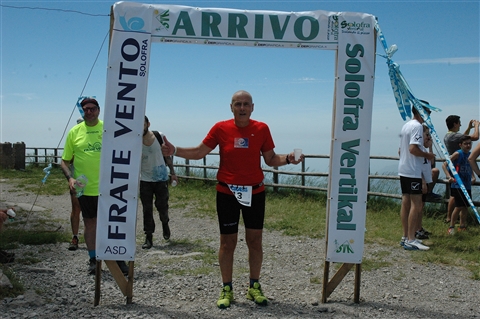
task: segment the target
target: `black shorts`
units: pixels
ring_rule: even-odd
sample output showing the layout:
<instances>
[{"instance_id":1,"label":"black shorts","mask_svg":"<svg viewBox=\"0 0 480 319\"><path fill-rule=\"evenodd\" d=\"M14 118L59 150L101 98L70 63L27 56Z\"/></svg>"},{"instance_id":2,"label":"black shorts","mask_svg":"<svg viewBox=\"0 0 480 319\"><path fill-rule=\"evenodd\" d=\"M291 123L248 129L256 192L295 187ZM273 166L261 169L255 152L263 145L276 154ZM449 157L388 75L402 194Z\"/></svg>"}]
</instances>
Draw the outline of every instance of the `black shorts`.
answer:
<instances>
[{"instance_id":1,"label":"black shorts","mask_svg":"<svg viewBox=\"0 0 480 319\"><path fill-rule=\"evenodd\" d=\"M454 197L455 201L455 207L468 207L470 206L463 192L460 188L451 188L451 195ZM468 190L467 188L467 194L468 192L470 199L471 197L471 190Z\"/></svg>"},{"instance_id":2,"label":"black shorts","mask_svg":"<svg viewBox=\"0 0 480 319\"><path fill-rule=\"evenodd\" d=\"M217 213L220 231L221 234L233 234L238 233L238 229L240 214L241 211L245 227L249 229L263 229L265 212L265 191L252 195L252 200L251 207L245 206L239 203L234 195L225 194L217 191L216 201L217 207Z\"/></svg>"},{"instance_id":3,"label":"black shorts","mask_svg":"<svg viewBox=\"0 0 480 319\"><path fill-rule=\"evenodd\" d=\"M83 219L84 218L97 218L98 202L98 196L89 196L83 195L78 198L81 209Z\"/></svg>"},{"instance_id":4,"label":"black shorts","mask_svg":"<svg viewBox=\"0 0 480 319\"><path fill-rule=\"evenodd\" d=\"M417 195L415 194L421 195L422 193L422 179L420 178L412 178L400 176L400 181L402 194L408 194Z\"/></svg>"}]
</instances>

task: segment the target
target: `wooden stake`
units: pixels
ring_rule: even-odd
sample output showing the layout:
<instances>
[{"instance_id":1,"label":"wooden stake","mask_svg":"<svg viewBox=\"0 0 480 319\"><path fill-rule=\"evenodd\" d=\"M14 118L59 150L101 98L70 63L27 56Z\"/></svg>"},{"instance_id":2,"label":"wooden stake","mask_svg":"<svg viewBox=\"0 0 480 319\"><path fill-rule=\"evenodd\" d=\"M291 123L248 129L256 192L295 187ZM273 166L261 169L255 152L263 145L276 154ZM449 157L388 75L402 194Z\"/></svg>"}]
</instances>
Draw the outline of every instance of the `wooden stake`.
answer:
<instances>
[{"instance_id":1,"label":"wooden stake","mask_svg":"<svg viewBox=\"0 0 480 319\"><path fill-rule=\"evenodd\" d=\"M126 303L131 305L133 297L133 289L134 267L134 261L129 261L129 270L127 279L125 277L116 261L110 260L104 260L104 261L111 273L123 295L126 296ZM95 293L94 306L98 305L100 300L101 286L100 288L101 278L101 261L97 260L97 263L95 279Z\"/></svg>"},{"instance_id":2,"label":"wooden stake","mask_svg":"<svg viewBox=\"0 0 480 319\"><path fill-rule=\"evenodd\" d=\"M341 266L329 282L329 270L330 262L325 261L324 270L324 275L322 291L322 298L321 302L326 304L327 299L336 288L351 269L354 265L356 266L355 270L354 291L354 302L359 304L360 296L360 288L361 268L361 264L357 264L345 263Z\"/></svg>"}]
</instances>

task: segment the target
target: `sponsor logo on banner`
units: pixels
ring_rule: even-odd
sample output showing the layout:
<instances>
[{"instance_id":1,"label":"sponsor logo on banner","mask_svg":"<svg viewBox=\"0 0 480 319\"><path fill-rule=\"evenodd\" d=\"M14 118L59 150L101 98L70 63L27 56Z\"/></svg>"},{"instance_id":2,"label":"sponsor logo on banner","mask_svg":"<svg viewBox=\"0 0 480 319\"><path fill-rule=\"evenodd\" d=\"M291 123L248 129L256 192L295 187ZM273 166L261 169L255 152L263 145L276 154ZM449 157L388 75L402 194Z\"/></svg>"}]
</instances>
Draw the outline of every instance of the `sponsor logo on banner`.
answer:
<instances>
[{"instance_id":1,"label":"sponsor logo on banner","mask_svg":"<svg viewBox=\"0 0 480 319\"><path fill-rule=\"evenodd\" d=\"M197 41L193 40L186 39L168 38L161 37L160 42L167 43L173 43L190 44L197 44Z\"/></svg>"},{"instance_id":2,"label":"sponsor logo on banner","mask_svg":"<svg viewBox=\"0 0 480 319\"><path fill-rule=\"evenodd\" d=\"M346 20L342 21L340 25L342 30L342 33L349 33L360 34L365 34L367 35L371 33L371 29L372 27L370 23L367 23L363 21L362 22L350 21L344 21Z\"/></svg>"},{"instance_id":3,"label":"sponsor logo on banner","mask_svg":"<svg viewBox=\"0 0 480 319\"><path fill-rule=\"evenodd\" d=\"M204 44L213 45L219 45L230 46L234 46L235 44L234 42L222 41L206 40L205 39Z\"/></svg>"},{"instance_id":4,"label":"sponsor logo on banner","mask_svg":"<svg viewBox=\"0 0 480 319\"><path fill-rule=\"evenodd\" d=\"M332 15L328 17L328 25L327 40L328 40L332 39L336 41L338 40L338 36L339 20L338 22L339 16L337 15Z\"/></svg>"},{"instance_id":5,"label":"sponsor logo on banner","mask_svg":"<svg viewBox=\"0 0 480 319\"><path fill-rule=\"evenodd\" d=\"M119 20L122 27L124 31L146 32L147 31L143 28L145 27L145 23L143 19L139 17L135 17L129 18L127 21L126 17L126 13L125 15L119 17Z\"/></svg>"},{"instance_id":6,"label":"sponsor logo on banner","mask_svg":"<svg viewBox=\"0 0 480 319\"><path fill-rule=\"evenodd\" d=\"M254 41L254 46L261 47L268 47L279 48L290 47L291 45L292 44L275 43L263 43L256 41L255 43Z\"/></svg>"},{"instance_id":7,"label":"sponsor logo on banner","mask_svg":"<svg viewBox=\"0 0 480 319\"><path fill-rule=\"evenodd\" d=\"M164 11L154 10L155 18L159 21L160 25L158 28L155 29L158 31L163 29L168 30L169 30L170 24L169 25L170 17L170 10L162 10Z\"/></svg>"},{"instance_id":8,"label":"sponsor logo on banner","mask_svg":"<svg viewBox=\"0 0 480 319\"><path fill-rule=\"evenodd\" d=\"M317 44L299 43L297 44L297 48L303 48L320 49L327 49L327 46L325 45Z\"/></svg>"},{"instance_id":9,"label":"sponsor logo on banner","mask_svg":"<svg viewBox=\"0 0 480 319\"><path fill-rule=\"evenodd\" d=\"M348 240L350 241L345 241L343 244L339 245L338 244L337 240L335 240L335 244L336 248L335 253L340 254L354 254L354 251L351 245L352 243L353 245L354 241L353 239Z\"/></svg>"}]
</instances>

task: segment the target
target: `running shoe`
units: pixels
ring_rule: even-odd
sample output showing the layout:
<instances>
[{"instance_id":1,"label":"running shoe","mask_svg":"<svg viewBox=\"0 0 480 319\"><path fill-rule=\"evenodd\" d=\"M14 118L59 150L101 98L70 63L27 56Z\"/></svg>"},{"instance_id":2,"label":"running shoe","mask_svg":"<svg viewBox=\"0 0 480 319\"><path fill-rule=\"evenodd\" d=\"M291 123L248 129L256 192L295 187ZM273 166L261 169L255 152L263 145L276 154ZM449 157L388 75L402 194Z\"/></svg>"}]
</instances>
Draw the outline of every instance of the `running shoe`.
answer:
<instances>
[{"instance_id":1,"label":"running shoe","mask_svg":"<svg viewBox=\"0 0 480 319\"><path fill-rule=\"evenodd\" d=\"M427 233L423 230L423 227L421 230L417 231L416 230L415 237L418 239L429 239L429 237Z\"/></svg>"},{"instance_id":2,"label":"running shoe","mask_svg":"<svg viewBox=\"0 0 480 319\"><path fill-rule=\"evenodd\" d=\"M150 249L153 245L153 236L151 234L147 234L146 237L145 242L142 246L142 249Z\"/></svg>"},{"instance_id":3,"label":"running shoe","mask_svg":"<svg viewBox=\"0 0 480 319\"><path fill-rule=\"evenodd\" d=\"M268 300L264 295L261 289L261 285L257 282L255 282L252 287L248 289L247 293L246 298L253 301L257 304L262 305L267 305L268 301Z\"/></svg>"},{"instance_id":4,"label":"running shoe","mask_svg":"<svg viewBox=\"0 0 480 319\"><path fill-rule=\"evenodd\" d=\"M448 229L448 231L447 231L449 235L453 235L455 234L455 230L454 226L450 226Z\"/></svg>"},{"instance_id":5,"label":"running shoe","mask_svg":"<svg viewBox=\"0 0 480 319\"><path fill-rule=\"evenodd\" d=\"M170 229L168 223L168 222L166 223L162 223L163 236L165 240L169 240L171 235Z\"/></svg>"},{"instance_id":6,"label":"running shoe","mask_svg":"<svg viewBox=\"0 0 480 319\"><path fill-rule=\"evenodd\" d=\"M94 275L96 272L96 259L97 258L93 257L89 259L89 263L88 272L89 274Z\"/></svg>"},{"instance_id":7,"label":"running shoe","mask_svg":"<svg viewBox=\"0 0 480 319\"><path fill-rule=\"evenodd\" d=\"M227 285L223 287L218 300L217 303L218 308L223 309L230 307L230 304L233 302L234 298L233 291L232 291L230 286L228 285Z\"/></svg>"},{"instance_id":8,"label":"running shoe","mask_svg":"<svg viewBox=\"0 0 480 319\"><path fill-rule=\"evenodd\" d=\"M78 243L79 241L77 236L73 236L68 248L68 250L74 251L78 249Z\"/></svg>"},{"instance_id":9,"label":"running shoe","mask_svg":"<svg viewBox=\"0 0 480 319\"><path fill-rule=\"evenodd\" d=\"M420 250L425 251L430 249L429 247L424 245L417 240L416 239L411 241L406 241L404 245L404 249L407 250Z\"/></svg>"},{"instance_id":10,"label":"running shoe","mask_svg":"<svg viewBox=\"0 0 480 319\"><path fill-rule=\"evenodd\" d=\"M422 227L420 230L422 232L426 235L428 236L433 234L429 231L428 231Z\"/></svg>"}]
</instances>

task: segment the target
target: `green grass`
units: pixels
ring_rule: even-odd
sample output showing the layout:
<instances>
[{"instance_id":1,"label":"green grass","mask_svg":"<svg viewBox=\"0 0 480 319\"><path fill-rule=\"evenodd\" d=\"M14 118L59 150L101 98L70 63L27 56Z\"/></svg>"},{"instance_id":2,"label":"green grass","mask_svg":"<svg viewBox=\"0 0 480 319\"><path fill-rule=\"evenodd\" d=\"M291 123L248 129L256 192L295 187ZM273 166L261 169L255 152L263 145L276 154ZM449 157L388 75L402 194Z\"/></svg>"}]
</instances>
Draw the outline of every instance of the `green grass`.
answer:
<instances>
[{"instance_id":1,"label":"green grass","mask_svg":"<svg viewBox=\"0 0 480 319\"><path fill-rule=\"evenodd\" d=\"M267 195L266 201L265 224L266 229L278 230L282 231L285 235L296 236L304 236L312 238L323 238L325 234L326 200L324 196L317 194L316 196L302 195L298 192L283 192L279 193L271 193Z\"/></svg>"},{"instance_id":2,"label":"green grass","mask_svg":"<svg viewBox=\"0 0 480 319\"><path fill-rule=\"evenodd\" d=\"M455 266L463 266L470 270L473 279L480 280L480 260L479 256L480 250L480 228L472 212L469 217L468 232L457 233L453 236L447 234L448 225L443 222L446 212L439 204L430 206L430 212L427 208L423 218L423 227L433 233L429 240L423 241L426 245L430 246L430 250L425 252L412 252L411 255L414 261L421 263L437 263ZM388 203L388 200L382 198L381 203L372 203L367 211L367 219L366 226L367 230L365 242L370 243L378 243L400 249L399 242L402 233L400 221L400 207L399 203Z\"/></svg>"},{"instance_id":3,"label":"green grass","mask_svg":"<svg viewBox=\"0 0 480 319\"><path fill-rule=\"evenodd\" d=\"M66 193L68 189L67 183L62 170L58 167L53 167L49 176L48 176L45 184L41 183L46 174L44 173L42 168L31 166L27 166L26 170L14 170L0 169L0 178L7 178L14 181L15 189L19 192L29 192L44 195L48 194L51 195L60 195Z\"/></svg>"},{"instance_id":4,"label":"green grass","mask_svg":"<svg viewBox=\"0 0 480 319\"><path fill-rule=\"evenodd\" d=\"M37 228L23 229L21 225L20 227L9 225L5 225L5 229L0 236L0 248L7 249L13 249L12 245L22 244L25 245L33 245L54 244L60 242L69 241L69 235L63 232L51 231L47 231Z\"/></svg>"},{"instance_id":5,"label":"green grass","mask_svg":"<svg viewBox=\"0 0 480 319\"><path fill-rule=\"evenodd\" d=\"M468 231L464 233L458 233L453 236L447 234L447 225L443 222L446 213L444 205L428 203L424 209L423 226L433 233L430 240L424 242L432 248L427 252L410 252L414 261L422 264L435 263L456 266L463 266L470 270L473 279L480 280L480 227L472 212L468 219ZM292 190L275 193L267 188L265 223L265 229L277 230L288 236L302 236L321 239L325 238L326 206L326 194L322 193L308 192L305 196L299 191ZM380 197L370 197L367 208L365 242L379 244L392 249L403 249L398 245L403 232L400 221L400 200ZM195 207L191 211L192 216L216 219L214 183L189 180L188 183L182 180L177 188L171 188L171 202L175 205ZM389 255L380 253L364 257L362 267L364 271L390 266L394 262Z\"/></svg>"}]
</instances>

